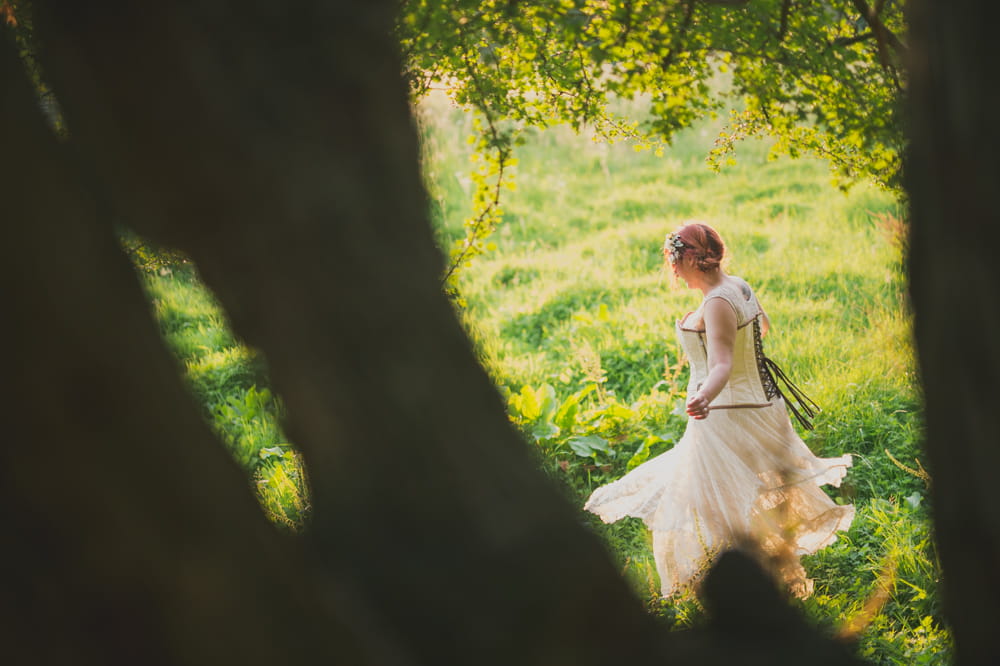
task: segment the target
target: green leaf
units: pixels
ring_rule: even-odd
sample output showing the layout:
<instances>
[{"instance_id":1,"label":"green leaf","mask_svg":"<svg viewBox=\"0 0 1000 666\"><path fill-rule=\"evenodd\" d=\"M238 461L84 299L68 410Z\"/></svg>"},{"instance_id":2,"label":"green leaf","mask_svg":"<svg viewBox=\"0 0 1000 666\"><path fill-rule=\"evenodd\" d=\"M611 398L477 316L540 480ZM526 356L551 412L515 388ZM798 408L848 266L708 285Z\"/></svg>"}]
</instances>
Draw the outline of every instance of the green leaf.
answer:
<instances>
[{"instance_id":1,"label":"green leaf","mask_svg":"<svg viewBox=\"0 0 1000 666\"><path fill-rule=\"evenodd\" d=\"M630 471L639 465L648 460L650 455L652 446L661 442L670 441L660 435L651 435L646 437L629 460L626 466L626 471Z\"/></svg>"},{"instance_id":2,"label":"green leaf","mask_svg":"<svg viewBox=\"0 0 1000 666\"><path fill-rule=\"evenodd\" d=\"M550 384L546 383L538 387L535 393L539 414L539 418L544 418L547 420L553 415L558 406L558 399L554 388Z\"/></svg>"},{"instance_id":3,"label":"green leaf","mask_svg":"<svg viewBox=\"0 0 1000 666\"><path fill-rule=\"evenodd\" d=\"M637 414L630 408L618 402L615 401L610 403L601 409L593 412L591 416L595 420L599 418L607 419L608 418L626 420L630 420L636 418Z\"/></svg>"},{"instance_id":4,"label":"green leaf","mask_svg":"<svg viewBox=\"0 0 1000 666\"><path fill-rule=\"evenodd\" d=\"M260 449L259 453L260 459L267 459L273 457L277 457L284 458L290 456L290 451L280 446L276 446L272 447L265 447Z\"/></svg>"},{"instance_id":5,"label":"green leaf","mask_svg":"<svg viewBox=\"0 0 1000 666\"><path fill-rule=\"evenodd\" d=\"M536 441L540 441L554 438L558 436L560 432L560 428L551 422L547 421L539 421L530 428L530 432Z\"/></svg>"},{"instance_id":6,"label":"green leaf","mask_svg":"<svg viewBox=\"0 0 1000 666\"><path fill-rule=\"evenodd\" d=\"M577 418L581 401L585 397L596 390L596 384L588 384L585 388L571 395L560 405L553 418L554 423L564 430L572 430L577 423Z\"/></svg>"},{"instance_id":7,"label":"green leaf","mask_svg":"<svg viewBox=\"0 0 1000 666\"><path fill-rule=\"evenodd\" d=\"M568 442L570 447L579 457L591 457L600 452L614 455L608 441L601 437L596 435L590 435L572 438Z\"/></svg>"},{"instance_id":8,"label":"green leaf","mask_svg":"<svg viewBox=\"0 0 1000 666\"><path fill-rule=\"evenodd\" d=\"M523 419L528 422L534 422L541 414L541 409L535 392L530 386L525 385L519 393L519 398L518 405L520 413Z\"/></svg>"}]
</instances>

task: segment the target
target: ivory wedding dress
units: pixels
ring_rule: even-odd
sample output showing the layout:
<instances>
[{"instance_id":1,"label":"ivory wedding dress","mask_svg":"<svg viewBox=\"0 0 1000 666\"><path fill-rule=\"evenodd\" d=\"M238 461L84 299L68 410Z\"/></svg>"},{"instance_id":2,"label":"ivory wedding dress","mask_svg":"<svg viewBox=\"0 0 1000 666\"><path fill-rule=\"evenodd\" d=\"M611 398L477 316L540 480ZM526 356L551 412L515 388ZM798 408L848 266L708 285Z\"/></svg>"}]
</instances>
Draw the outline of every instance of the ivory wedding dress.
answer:
<instances>
[{"instance_id":1,"label":"ivory wedding dress","mask_svg":"<svg viewBox=\"0 0 1000 666\"><path fill-rule=\"evenodd\" d=\"M714 557L729 546L752 539L767 556L791 592L802 599L812 593L812 585L799 561L800 555L812 553L836 540L836 532L848 529L855 513L852 505L836 505L819 486L829 484L838 487L852 461L850 454L835 458L817 458L792 428L784 398L775 381L775 375L785 378L763 353L760 324L763 312L749 285L736 277L706 294L699 308L677 323L677 335L690 364L689 394L696 391L709 372L703 318L704 303L713 298L722 298L734 308L738 321L730 380L712 403L707 419L689 419L684 435L672 449L639 466L616 481L595 490L584 507L610 523L627 516L641 518L652 532L654 557L664 597L683 591L698 581Z\"/></svg>"}]
</instances>

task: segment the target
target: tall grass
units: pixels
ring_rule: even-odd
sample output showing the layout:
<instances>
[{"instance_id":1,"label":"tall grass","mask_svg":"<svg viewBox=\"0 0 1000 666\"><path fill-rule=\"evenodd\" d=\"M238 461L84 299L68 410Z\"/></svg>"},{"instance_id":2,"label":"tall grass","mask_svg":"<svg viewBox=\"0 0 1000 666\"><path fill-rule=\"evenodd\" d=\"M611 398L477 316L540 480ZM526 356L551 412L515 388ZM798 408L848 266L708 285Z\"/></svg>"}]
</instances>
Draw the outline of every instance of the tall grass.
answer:
<instances>
[{"instance_id":1,"label":"tall grass","mask_svg":"<svg viewBox=\"0 0 1000 666\"><path fill-rule=\"evenodd\" d=\"M578 507L593 489L673 446L685 427L681 405L687 372L673 337L674 320L698 305L700 295L672 285L661 265L660 248L665 233L693 218L717 227L730 246L729 270L753 283L774 325L765 342L769 353L824 408L805 441L820 456L854 453L855 464L841 488L829 490L836 502L853 502L859 511L851 529L831 546L803 560L816 584L815 595L798 605L812 620L856 645L859 654L878 664L939 664L951 661L951 642L938 601L939 570L931 538L927 486L920 460L922 421L902 272L901 211L889 195L862 184L845 193L832 186L826 165L813 160L769 160L767 142L750 141L721 175L708 171L704 159L718 130L718 122L708 122L678 136L662 157L621 144L607 145L562 128L527 132L517 155L516 190L503 196L503 222L492 239L497 247L460 272L459 289L466 304L461 314L484 364L507 399L510 416L537 454L538 464ZM277 522L299 530L309 511L304 468L280 430L281 402L267 390L263 362L232 336L210 294L187 272L149 275L147 283L164 335L182 361L190 385L210 421L256 483L264 510ZM431 196L435 232L444 248L464 233L462 223L471 211L470 118L441 97L430 97L419 108L425 151L424 174ZM581 510L580 518L605 539L630 584L654 612L681 628L703 620L697 601L661 601L646 528L632 519L607 526ZM641 117L642 106L623 102L620 111Z\"/></svg>"},{"instance_id":2,"label":"tall grass","mask_svg":"<svg viewBox=\"0 0 1000 666\"><path fill-rule=\"evenodd\" d=\"M774 325L765 342L768 352L823 408L805 442L821 457L853 453L855 464L842 488L829 490L835 501L857 505L854 526L832 546L803 560L816 582L816 595L801 604L803 611L841 637L857 643L859 653L876 663L949 663L952 645L936 598L940 573L932 543L926 480L899 465L920 471L921 399L917 384L903 273L902 210L890 195L860 183L845 193L832 185L827 165L815 160L769 159L767 141L745 143L736 163L716 175L704 165L719 123L710 121L679 136L661 158L623 144L606 145L563 128L528 133L515 174L517 189L504 199L504 223L493 238L496 248L461 273L459 289L467 305L464 314L492 377L509 397L510 415L539 453L540 463L579 507L596 486L617 478L632 466L673 446L685 426L680 406L686 377L673 336L674 321L699 303L701 294L672 285L661 264L663 235L693 218L717 227L729 245L729 272L745 277L755 288ZM449 241L459 236L464 215L462 172L466 167L468 121L441 99L431 99L422 109L437 233ZM580 516L608 541L630 583L654 610L684 627L701 620L698 603L660 601L648 536L637 520L605 525L582 511Z\"/></svg>"}]
</instances>

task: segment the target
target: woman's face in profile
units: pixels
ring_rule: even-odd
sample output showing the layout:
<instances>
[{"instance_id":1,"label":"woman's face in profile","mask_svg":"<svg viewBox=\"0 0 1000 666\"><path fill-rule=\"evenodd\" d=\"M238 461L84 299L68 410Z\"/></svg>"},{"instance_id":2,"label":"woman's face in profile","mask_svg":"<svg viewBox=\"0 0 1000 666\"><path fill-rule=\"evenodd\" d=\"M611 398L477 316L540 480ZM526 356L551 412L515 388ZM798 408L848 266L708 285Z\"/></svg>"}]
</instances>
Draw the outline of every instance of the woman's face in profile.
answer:
<instances>
[{"instance_id":1,"label":"woman's face in profile","mask_svg":"<svg viewBox=\"0 0 1000 666\"><path fill-rule=\"evenodd\" d=\"M683 280L686 285L690 287L690 282L689 278L691 269L690 262L686 261L686 257L681 256L677 260L670 263L671 269L675 277Z\"/></svg>"}]
</instances>

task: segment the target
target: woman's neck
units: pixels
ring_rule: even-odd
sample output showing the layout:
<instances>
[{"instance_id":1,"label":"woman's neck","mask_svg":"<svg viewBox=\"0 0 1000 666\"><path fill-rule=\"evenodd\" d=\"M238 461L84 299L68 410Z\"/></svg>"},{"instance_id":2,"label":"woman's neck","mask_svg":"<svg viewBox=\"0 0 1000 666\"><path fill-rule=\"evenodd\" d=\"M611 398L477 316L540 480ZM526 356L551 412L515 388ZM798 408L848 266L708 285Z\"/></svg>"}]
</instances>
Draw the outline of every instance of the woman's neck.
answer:
<instances>
[{"instance_id":1,"label":"woman's neck","mask_svg":"<svg viewBox=\"0 0 1000 666\"><path fill-rule=\"evenodd\" d=\"M703 295L707 295L711 290L716 288L724 282L728 276L719 268L701 274L695 287L701 290Z\"/></svg>"}]
</instances>

